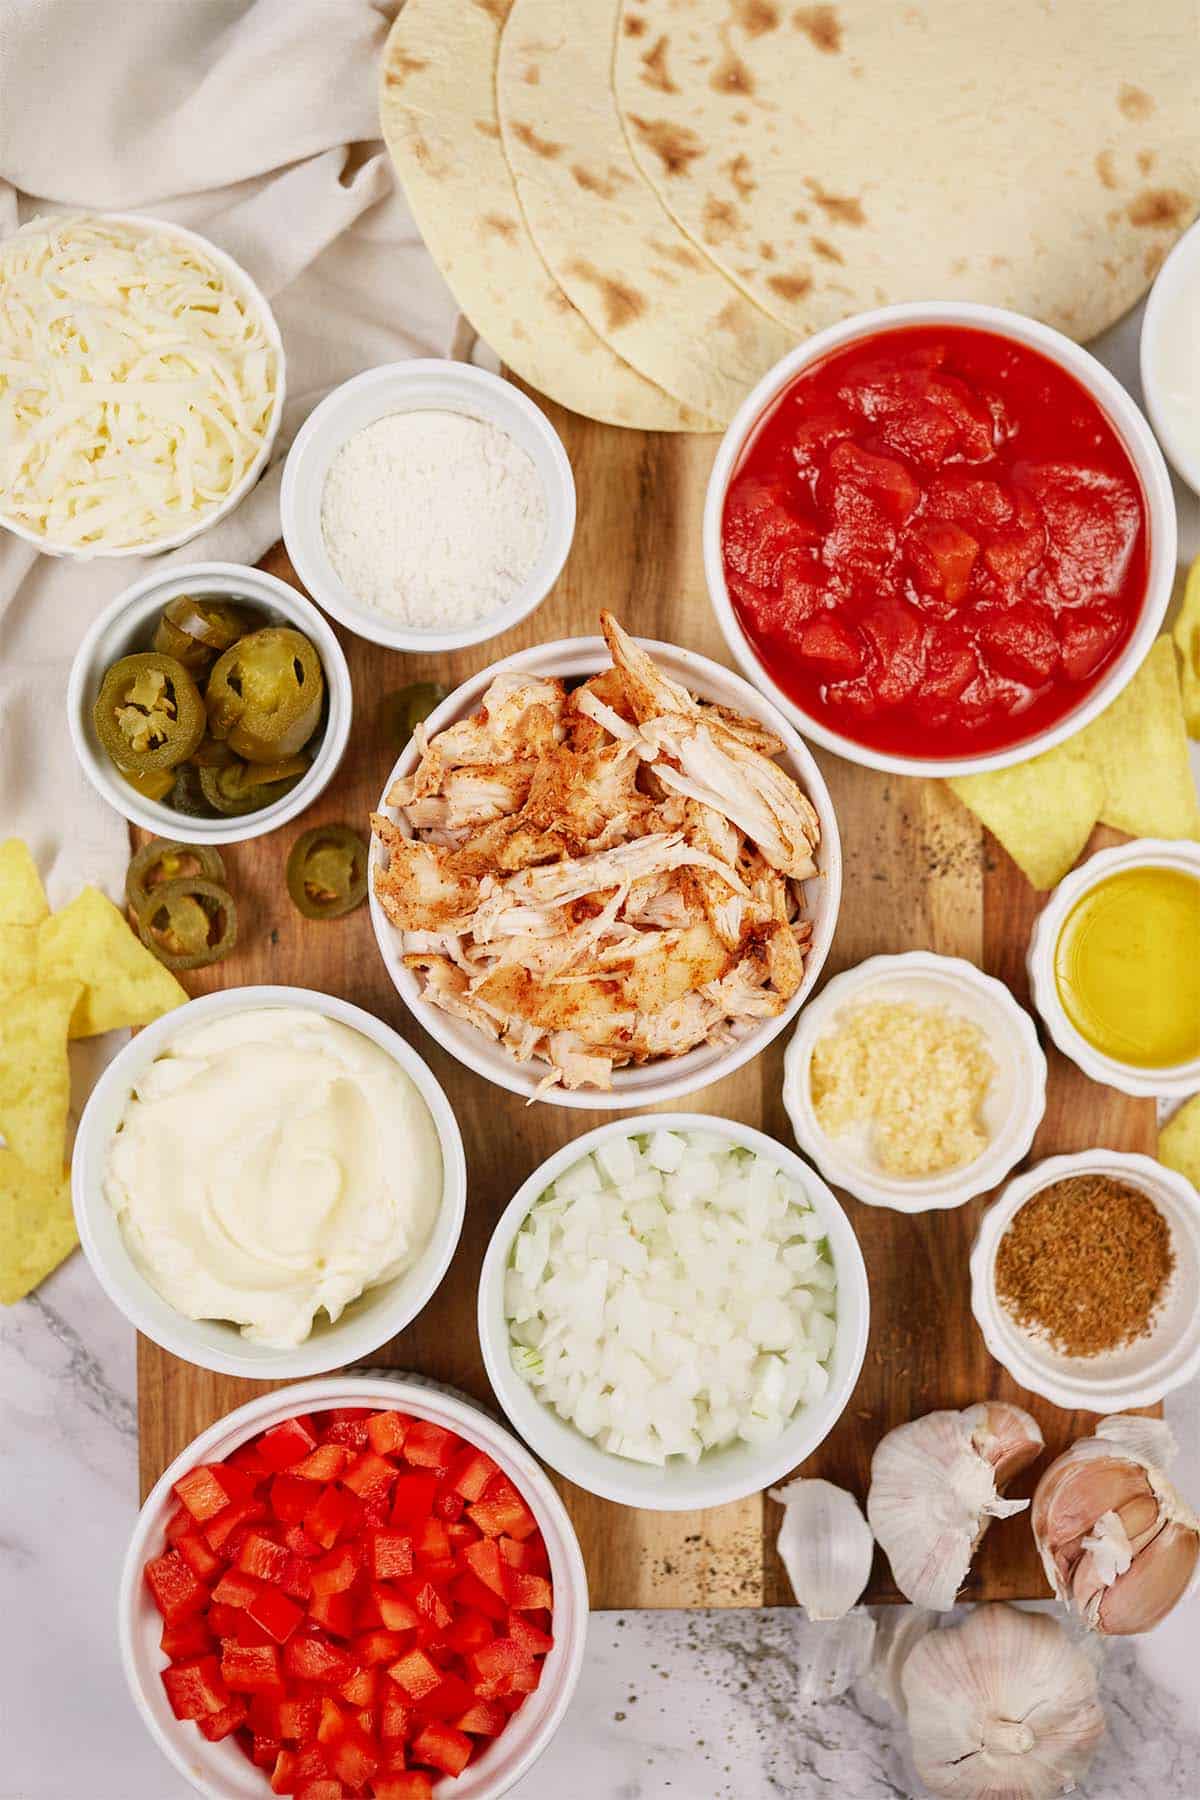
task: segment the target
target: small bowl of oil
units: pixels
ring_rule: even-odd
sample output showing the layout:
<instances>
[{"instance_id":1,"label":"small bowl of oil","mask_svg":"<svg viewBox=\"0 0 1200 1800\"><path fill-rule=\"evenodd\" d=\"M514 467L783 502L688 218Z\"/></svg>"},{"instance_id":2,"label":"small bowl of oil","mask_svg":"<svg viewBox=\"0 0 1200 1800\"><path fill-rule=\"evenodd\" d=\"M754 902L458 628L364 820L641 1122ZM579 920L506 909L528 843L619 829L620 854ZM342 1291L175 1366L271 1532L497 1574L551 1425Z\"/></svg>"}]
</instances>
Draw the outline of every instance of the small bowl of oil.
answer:
<instances>
[{"instance_id":1,"label":"small bowl of oil","mask_svg":"<svg viewBox=\"0 0 1200 1800\"><path fill-rule=\"evenodd\" d=\"M1056 1045L1092 1078L1132 1095L1183 1096L1200 1088L1200 842L1139 839L1096 854L1055 888L1032 933L1027 958L1034 1004Z\"/></svg>"}]
</instances>

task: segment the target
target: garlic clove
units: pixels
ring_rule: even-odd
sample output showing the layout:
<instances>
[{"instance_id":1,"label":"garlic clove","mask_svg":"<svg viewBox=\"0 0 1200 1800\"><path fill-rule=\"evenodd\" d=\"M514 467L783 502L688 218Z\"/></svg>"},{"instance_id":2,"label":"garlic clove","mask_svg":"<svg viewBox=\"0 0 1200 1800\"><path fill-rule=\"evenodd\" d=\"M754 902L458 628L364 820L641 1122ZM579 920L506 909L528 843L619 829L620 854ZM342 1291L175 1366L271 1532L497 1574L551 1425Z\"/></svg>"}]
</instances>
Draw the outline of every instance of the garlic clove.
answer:
<instances>
[{"instance_id":1,"label":"garlic clove","mask_svg":"<svg viewBox=\"0 0 1200 1800\"><path fill-rule=\"evenodd\" d=\"M874 1537L853 1495L825 1480L799 1478L769 1495L785 1507L776 1545L796 1599L814 1622L839 1620L856 1604L868 1582L874 1551Z\"/></svg>"},{"instance_id":2,"label":"garlic clove","mask_svg":"<svg viewBox=\"0 0 1200 1800\"><path fill-rule=\"evenodd\" d=\"M968 1412L982 1411L983 1417L973 1428L972 1439L978 1452L993 1466L996 1488L1001 1489L1034 1460L1044 1447L1044 1438L1040 1428L1030 1414L1015 1405L1005 1402L989 1402Z\"/></svg>"},{"instance_id":3,"label":"garlic clove","mask_svg":"<svg viewBox=\"0 0 1200 1800\"><path fill-rule=\"evenodd\" d=\"M1149 1492L1142 1469L1109 1456L1069 1460L1069 1451L1044 1473L1034 1494L1031 1521L1037 1543L1052 1546L1053 1569L1048 1564L1045 1571L1060 1600L1067 1598L1064 1590L1072 1568L1083 1550L1083 1542L1103 1513L1122 1510Z\"/></svg>"},{"instance_id":4,"label":"garlic clove","mask_svg":"<svg viewBox=\"0 0 1200 1800\"><path fill-rule=\"evenodd\" d=\"M1118 1573L1096 1599L1096 1626L1107 1635L1131 1635L1149 1631L1161 1621L1193 1584L1200 1555L1200 1538L1195 1530L1176 1522L1169 1522L1135 1555L1126 1571Z\"/></svg>"}]
</instances>

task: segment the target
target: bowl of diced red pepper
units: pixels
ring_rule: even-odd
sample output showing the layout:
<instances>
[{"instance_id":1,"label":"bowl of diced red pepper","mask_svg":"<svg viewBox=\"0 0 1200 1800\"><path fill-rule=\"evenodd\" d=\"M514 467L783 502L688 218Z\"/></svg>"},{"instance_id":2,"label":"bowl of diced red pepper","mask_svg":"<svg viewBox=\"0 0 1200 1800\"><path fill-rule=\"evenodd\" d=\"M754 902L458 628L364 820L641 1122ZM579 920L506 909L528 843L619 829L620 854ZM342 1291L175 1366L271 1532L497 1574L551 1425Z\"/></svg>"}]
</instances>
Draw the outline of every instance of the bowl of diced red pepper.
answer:
<instances>
[{"instance_id":1,"label":"bowl of diced red pepper","mask_svg":"<svg viewBox=\"0 0 1200 1800\"><path fill-rule=\"evenodd\" d=\"M481 1411L439 1390L384 1376L317 1380L258 1398L210 1428L167 1470L142 1509L126 1561L119 1601L123 1660L136 1704L161 1749L198 1791L217 1800L258 1800L275 1793L310 1800L493 1800L520 1778L558 1728L579 1675L587 1622L587 1583L579 1547L562 1504L530 1454Z\"/></svg>"}]
</instances>

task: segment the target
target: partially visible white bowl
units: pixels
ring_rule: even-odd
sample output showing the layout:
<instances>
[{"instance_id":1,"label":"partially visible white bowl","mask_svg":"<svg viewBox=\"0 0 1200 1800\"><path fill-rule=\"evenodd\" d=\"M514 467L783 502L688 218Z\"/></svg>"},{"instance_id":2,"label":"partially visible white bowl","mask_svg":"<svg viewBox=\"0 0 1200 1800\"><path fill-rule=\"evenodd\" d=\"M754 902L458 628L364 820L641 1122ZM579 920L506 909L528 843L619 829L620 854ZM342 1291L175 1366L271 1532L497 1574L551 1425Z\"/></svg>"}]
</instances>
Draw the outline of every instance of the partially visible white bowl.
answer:
<instances>
[{"instance_id":1,"label":"partially visible white bowl","mask_svg":"<svg viewBox=\"0 0 1200 1800\"><path fill-rule=\"evenodd\" d=\"M83 561L157 555L178 548L231 513L256 484L266 466L278 434L286 392L286 368L282 337L268 301L244 268L203 235L168 221L143 214L105 212L92 215L108 222L149 229L182 240L200 250L216 264L232 290L257 317L276 357L277 383L273 403L260 448L243 475L224 499L175 533L136 544L117 547L84 547L56 544L0 510L0 526L31 543L43 554Z\"/></svg>"},{"instance_id":2,"label":"partially visible white bowl","mask_svg":"<svg viewBox=\"0 0 1200 1800\"><path fill-rule=\"evenodd\" d=\"M785 1477L824 1441L850 1402L860 1373L868 1337L870 1304L867 1272L854 1231L832 1191L794 1153L760 1131L718 1116L681 1113L612 1121L565 1145L530 1174L501 1216L490 1241L479 1280L478 1332L489 1380L505 1414L544 1462L590 1493L619 1504L654 1511L684 1511L721 1505L748 1497ZM557 1177L605 1142L658 1129L675 1132L702 1131L756 1152L801 1186L823 1225L837 1276L836 1334L829 1367L829 1387L820 1401L801 1407L780 1437L765 1444L738 1443L703 1455L694 1466L677 1457L665 1467L648 1466L603 1450L541 1401L512 1367L503 1283L516 1237L533 1205Z\"/></svg>"},{"instance_id":3,"label":"partially visible white bowl","mask_svg":"<svg viewBox=\"0 0 1200 1800\"><path fill-rule=\"evenodd\" d=\"M78 760L93 788L126 819L161 837L194 844L233 844L259 837L294 819L328 786L341 762L348 741L353 709L351 680L344 652L329 624L309 600L294 587L261 570L234 563L209 562L179 565L146 575L119 595L88 629L74 657L67 687L67 721ZM149 648L155 622L168 601L183 593L245 601L270 623L295 627L311 640L320 656L326 684L326 715L311 768L285 796L258 811L234 817L196 818L141 795L123 779L99 740L92 712L106 670L122 656Z\"/></svg>"},{"instance_id":4,"label":"partially visible white bowl","mask_svg":"<svg viewBox=\"0 0 1200 1800\"><path fill-rule=\"evenodd\" d=\"M575 529L576 501L572 470L561 440L543 412L515 385L485 370L450 359L419 359L376 367L340 385L313 410L295 438L285 464L281 494L282 531L287 551L302 582L322 607L359 636L394 649L415 652L448 651L476 645L509 630L533 612L556 581L569 551ZM541 552L519 592L501 608L468 625L448 630L414 629L360 603L338 576L327 551L322 528L323 491L330 464L350 437L388 414L426 410L455 411L496 425L531 457L540 479L546 503L546 534ZM463 531L470 535L474 521L464 517Z\"/></svg>"},{"instance_id":5,"label":"partially visible white bowl","mask_svg":"<svg viewBox=\"0 0 1200 1800\"><path fill-rule=\"evenodd\" d=\"M91 1094L80 1121L72 1159L72 1194L77 1227L85 1256L104 1291L134 1327L163 1348L198 1367L246 1378L277 1380L311 1377L363 1359L398 1335L417 1316L439 1286L457 1247L465 1215L466 1165L460 1132L448 1099L425 1063L398 1034L370 1013L328 994L290 986L254 986L221 990L185 1004L137 1033L106 1068ZM442 1195L431 1237L415 1264L403 1274L368 1290L332 1323L321 1314L308 1340L293 1348L276 1348L248 1341L230 1321L188 1319L162 1298L134 1262L104 1188L108 1150L135 1084L157 1057L189 1031L215 1018L258 1008L313 1010L358 1031L383 1049L413 1081L434 1119L442 1155ZM193 1147L181 1143L178 1154L186 1159Z\"/></svg>"},{"instance_id":6,"label":"partially visible white bowl","mask_svg":"<svg viewBox=\"0 0 1200 1800\"><path fill-rule=\"evenodd\" d=\"M870 958L832 979L806 1010L786 1051L783 1097L799 1146L814 1160L828 1180L866 1203L909 1213L954 1207L995 1186L1028 1151L1045 1108L1046 1063L1031 1019L1001 983L962 959L918 951ZM811 1098L811 1060L816 1041L833 1028L838 1012L864 1002L881 1000L939 1006L979 1027L998 1069L984 1102L983 1113L990 1140L985 1150L972 1163L925 1178L898 1176L884 1171L870 1151L868 1131L833 1139L818 1124Z\"/></svg>"},{"instance_id":7,"label":"partially visible white bowl","mask_svg":"<svg viewBox=\"0 0 1200 1800\"><path fill-rule=\"evenodd\" d=\"M1044 1160L1010 1183L984 1215L970 1258L972 1310L989 1351L1021 1386L1063 1408L1100 1414L1153 1405L1200 1373L1200 1309L1195 1301L1200 1288L1200 1196L1185 1178L1144 1155L1099 1149ZM1016 1214L1027 1201L1055 1182L1086 1174L1106 1176L1141 1190L1168 1222L1176 1263L1167 1294L1149 1335L1117 1350L1086 1358L1067 1356L1019 1325L996 1296L995 1267L999 1244Z\"/></svg>"},{"instance_id":8,"label":"partially visible white bowl","mask_svg":"<svg viewBox=\"0 0 1200 1800\"><path fill-rule=\"evenodd\" d=\"M260 1395L199 1435L163 1474L140 1511L124 1564L117 1607L121 1661L137 1711L158 1747L194 1790L212 1800L271 1800L267 1773L253 1766L230 1740L209 1744L193 1724L175 1719L159 1676L167 1663L158 1646L162 1622L141 1576L145 1562L161 1551L165 1526L176 1504L171 1485L197 1464L221 1460L262 1431L296 1415L352 1405L401 1410L452 1430L491 1455L527 1500L541 1530L552 1566L554 1648L547 1654L540 1683L495 1742L457 1778L437 1781L434 1792L443 1800L499 1800L535 1762L560 1726L580 1676L589 1614L586 1573L573 1527L553 1487L525 1449L482 1411L430 1385L409 1383L401 1376L367 1373L311 1382Z\"/></svg>"},{"instance_id":9,"label":"partially visible white bowl","mask_svg":"<svg viewBox=\"0 0 1200 1800\"><path fill-rule=\"evenodd\" d=\"M1200 311L1200 220L1179 239L1158 271L1144 310L1139 343L1140 376L1146 411L1171 464L1190 488L1200 495L1200 355L1197 350L1196 321Z\"/></svg>"},{"instance_id":10,"label":"partially visible white bowl","mask_svg":"<svg viewBox=\"0 0 1200 1800\"><path fill-rule=\"evenodd\" d=\"M783 1030L807 999L829 952L840 902L842 862L837 826L830 795L816 763L798 736L761 696L730 671L694 653L654 641L639 640L668 675L704 699L719 702L764 723L785 742L781 765L795 778L817 812L821 831L817 877L805 884L813 931L801 986L778 1017L763 1021L734 1045L702 1047L685 1054L614 1071L612 1090L550 1088L539 1096L548 1103L588 1110L615 1110L678 1099L729 1074L753 1058ZM403 962L403 934L388 921L375 890L374 872L385 860L377 837L373 837L370 858L370 911L383 961L401 998L433 1038L467 1067L502 1087L532 1099L548 1068L543 1064L521 1064L467 1021L461 1021L423 999L420 980ZM429 736L478 710L482 696L498 672L517 669L543 676L580 680L610 666L610 656L602 638L562 640L513 655L490 666L449 695L425 722ZM415 768L418 751L410 741L387 778L377 811L400 824L399 814L385 799L395 781Z\"/></svg>"},{"instance_id":11,"label":"partially visible white bowl","mask_svg":"<svg viewBox=\"0 0 1200 1800\"><path fill-rule=\"evenodd\" d=\"M1061 1002L1054 971L1055 951L1062 928L1075 904L1096 884L1119 872L1139 867L1156 866L1177 870L1200 881L1200 843L1195 841L1141 838L1098 852L1066 876L1051 893L1033 928L1026 956L1033 1002L1056 1046L1092 1079L1134 1096L1186 1097L1200 1088L1200 1058L1163 1068L1144 1068L1120 1062L1098 1050L1073 1026Z\"/></svg>"},{"instance_id":12,"label":"partially visible white bowl","mask_svg":"<svg viewBox=\"0 0 1200 1800\"><path fill-rule=\"evenodd\" d=\"M935 777L975 773L1017 764L1067 739L1107 707L1134 675L1154 641L1169 603L1176 574L1177 521L1169 474L1149 426L1129 393L1095 357L1057 331L1025 315L981 303L922 300L862 312L809 337L778 362L751 391L728 426L717 453L708 484L703 523L703 554L709 597L730 650L750 679L805 736L857 764L886 772ZM721 540L725 496L738 458L766 409L803 369L855 340L898 328L925 325L967 326L1026 344L1066 370L1096 401L1119 436L1138 475L1146 502L1150 556L1145 598L1133 634L1104 676L1063 719L1019 744L975 756L925 757L887 753L863 744L809 715L774 680L736 616L726 585Z\"/></svg>"}]
</instances>

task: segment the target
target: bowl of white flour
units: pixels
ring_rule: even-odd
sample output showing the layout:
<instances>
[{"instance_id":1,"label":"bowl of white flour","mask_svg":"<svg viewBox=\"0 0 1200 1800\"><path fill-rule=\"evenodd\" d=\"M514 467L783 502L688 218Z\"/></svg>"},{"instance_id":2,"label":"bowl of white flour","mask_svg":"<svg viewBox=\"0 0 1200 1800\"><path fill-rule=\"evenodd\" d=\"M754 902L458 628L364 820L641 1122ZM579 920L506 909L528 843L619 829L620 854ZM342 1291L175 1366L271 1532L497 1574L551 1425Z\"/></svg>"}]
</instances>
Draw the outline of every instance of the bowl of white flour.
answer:
<instances>
[{"instance_id":1,"label":"bowl of white flour","mask_svg":"<svg viewBox=\"0 0 1200 1800\"><path fill-rule=\"evenodd\" d=\"M416 360L374 368L337 388L311 413L288 452L280 502L284 541L295 570L315 601L358 635L396 649L414 651L454 650L486 641L526 618L544 598L561 571L572 541L576 508L573 476L562 442L540 409L515 386L474 366L448 360Z\"/></svg>"}]
</instances>

